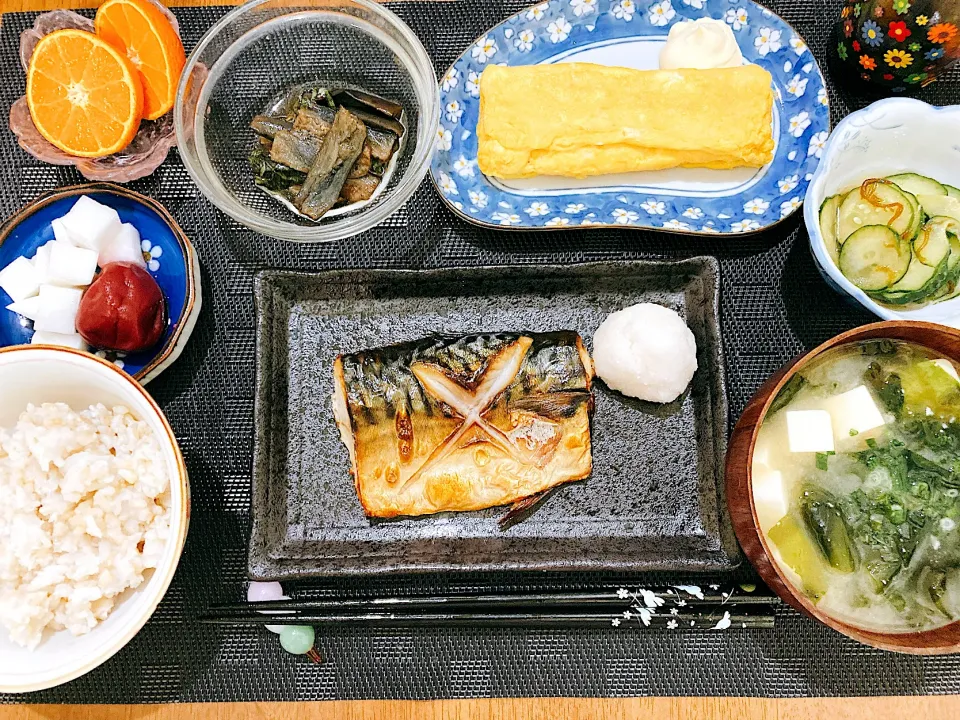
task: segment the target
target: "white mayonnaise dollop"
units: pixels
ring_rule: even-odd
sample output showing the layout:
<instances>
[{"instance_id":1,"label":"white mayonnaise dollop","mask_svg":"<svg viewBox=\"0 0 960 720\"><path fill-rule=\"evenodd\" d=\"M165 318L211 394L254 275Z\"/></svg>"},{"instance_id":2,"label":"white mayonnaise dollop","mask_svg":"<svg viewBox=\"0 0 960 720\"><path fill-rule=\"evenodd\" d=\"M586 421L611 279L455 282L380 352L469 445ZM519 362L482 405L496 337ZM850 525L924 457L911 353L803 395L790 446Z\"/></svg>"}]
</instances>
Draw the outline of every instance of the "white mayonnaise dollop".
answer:
<instances>
[{"instance_id":1,"label":"white mayonnaise dollop","mask_svg":"<svg viewBox=\"0 0 960 720\"><path fill-rule=\"evenodd\" d=\"M710 18L700 18L694 21L685 21L674 24L669 31L667 42L660 54L659 65L661 69L697 68L702 69L737 67L743 63L743 57L732 30L724 21Z\"/></svg>"}]
</instances>

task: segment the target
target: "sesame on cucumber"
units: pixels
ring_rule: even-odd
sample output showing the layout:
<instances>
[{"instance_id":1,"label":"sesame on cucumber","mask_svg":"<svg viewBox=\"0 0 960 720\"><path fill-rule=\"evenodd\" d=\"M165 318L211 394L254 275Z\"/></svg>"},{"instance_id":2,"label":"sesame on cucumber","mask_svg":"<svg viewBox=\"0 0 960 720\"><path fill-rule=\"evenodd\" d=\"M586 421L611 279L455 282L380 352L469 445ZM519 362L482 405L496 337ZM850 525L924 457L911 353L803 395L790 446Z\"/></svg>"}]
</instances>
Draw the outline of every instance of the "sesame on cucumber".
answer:
<instances>
[{"instance_id":1,"label":"sesame on cucumber","mask_svg":"<svg viewBox=\"0 0 960 720\"><path fill-rule=\"evenodd\" d=\"M859 186L827 197L820 208L819 222L826 249L845 277L878 302L894 306L923 305L960 296L960 189L916 173L899 173L885 177L869 178Z\"/></svg>"}]
</instances>

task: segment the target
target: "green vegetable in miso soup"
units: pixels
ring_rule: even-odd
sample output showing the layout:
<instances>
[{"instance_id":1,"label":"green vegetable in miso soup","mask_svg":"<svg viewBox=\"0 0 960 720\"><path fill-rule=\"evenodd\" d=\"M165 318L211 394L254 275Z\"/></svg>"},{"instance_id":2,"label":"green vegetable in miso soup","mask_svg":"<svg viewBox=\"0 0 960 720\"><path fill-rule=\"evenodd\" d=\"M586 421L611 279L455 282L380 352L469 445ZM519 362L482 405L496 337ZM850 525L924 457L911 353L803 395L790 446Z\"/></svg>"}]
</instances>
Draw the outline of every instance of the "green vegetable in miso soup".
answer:
<instances>
[{"instance_id":1,"label":"green vegetable in miso soup","mask_svg":"<svg viewBox=\"0 0 960 720\"><path fill-rule=\"evenodd\" d=\"M777 412L787 406L807 383L806 379L802 375L796 374L783 386L771 404L767 414L772 414Z\"/></svg>"},{"instance_id":2,"label":"green vegetable in miso soup","mask_svg":"<svg viewBox=\"0 0 960 720\"><path fill-rule=\"evenodd\" d=\"M811 485L804 488L800 501L801 514L808 529L815 539L820 549L832 567L841 572L848 573L856 570L856 560L838 500L821 488Z\"/></svg>"},{"instance_id":3,"label":"green vegetable in miso soup","mask_svg":"<svg viewBox=\"0 0 960 720\"><path fill-rule=\"evenodd\" d=\"M804 593L816 601L826 593L827 585L823 556L818 546L802 524L792 515L787 515L776 524L768 533L770 538L776 546L783 560L802 580Z\"/></svg>"},{"instance_id":4,"label":"green vegetable in miso soup","mask_svg":"<svg viewBox=\"0 0 960 720\"><path fill-rule=\"evenodd\" d=\"M898 341L874 340L831 350L804 368L804 378L786 386L771 406L758 433L754 457L763 459L765 473L779 472L783 494L776 504L755 495L755 503L770 503L759 516L783 517L765 532L780 564L799 575L804 592L825 612L860 627L900 632L934 628L960 619L960 387L954 365L926 348ZM824 447L818 452L791 452L788 444L790 412L813 410L830 415L836 453Z\"/></svg>"}]
</instances>

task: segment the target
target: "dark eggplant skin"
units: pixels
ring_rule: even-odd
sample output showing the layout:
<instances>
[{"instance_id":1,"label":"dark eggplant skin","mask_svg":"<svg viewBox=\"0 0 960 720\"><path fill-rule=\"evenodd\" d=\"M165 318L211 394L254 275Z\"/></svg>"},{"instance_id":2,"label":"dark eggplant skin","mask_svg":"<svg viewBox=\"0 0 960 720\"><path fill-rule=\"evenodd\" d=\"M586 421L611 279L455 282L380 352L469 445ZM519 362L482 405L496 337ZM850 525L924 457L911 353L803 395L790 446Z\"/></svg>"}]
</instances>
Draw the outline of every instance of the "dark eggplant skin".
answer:
<instances>
[{"instance_id":1,"label":"dark eggplant skin","mask_svg":"<svg viewBox=\"0 0 960 720\"><path fill-rule=\"evenodd\" d=\"M331 92L334 101L349 107L367 108L398 121L402 118L403 108L400 104L381 97L356 90L340 90Z\"/></svg>"},{"instance_id":2,"label":"dark eggplant skin","mask_svg":"<svg viewBox=\"0 0 960 720\"><path fill-rule=\"evenodd\" d=\"M316 158L308 173L300 191L294 199L294 203L302 213L313 219L318 219L336 204L342 189L355 163L362 153L366 136L366 129L363 123L345 108L341 108L337 113L330 130L324 138Z\"/></svg>"}]
</instances>

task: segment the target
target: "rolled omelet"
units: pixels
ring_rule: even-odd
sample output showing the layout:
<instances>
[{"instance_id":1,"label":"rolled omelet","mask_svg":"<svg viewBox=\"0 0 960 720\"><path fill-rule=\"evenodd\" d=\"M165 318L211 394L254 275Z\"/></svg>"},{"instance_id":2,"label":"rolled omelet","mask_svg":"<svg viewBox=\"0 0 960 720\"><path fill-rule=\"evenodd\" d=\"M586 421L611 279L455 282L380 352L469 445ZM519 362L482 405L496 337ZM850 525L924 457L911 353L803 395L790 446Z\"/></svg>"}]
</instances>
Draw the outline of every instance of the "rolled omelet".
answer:
<instances>
[{"instance_id":1,"label":"rolled omelet","mask_svg":"<svg viewBox=\"0 0 960 720\"><path fill-rule=\"evenodd\" d=\"M482 173L507 180L545 175L581 178L607 174L684 167L727 169L738 167L760 167L772 160L773 151L771 74L757 65L702 70L690 69L644 71L582 63L509 67L492 65L483 72L480 85L480 111L478 127L478 163Z\"/></svg>"}]
</instances>

